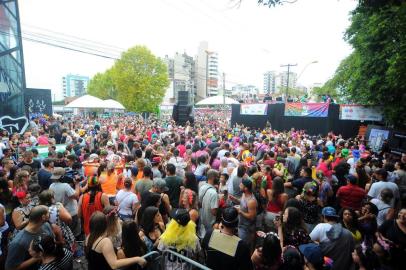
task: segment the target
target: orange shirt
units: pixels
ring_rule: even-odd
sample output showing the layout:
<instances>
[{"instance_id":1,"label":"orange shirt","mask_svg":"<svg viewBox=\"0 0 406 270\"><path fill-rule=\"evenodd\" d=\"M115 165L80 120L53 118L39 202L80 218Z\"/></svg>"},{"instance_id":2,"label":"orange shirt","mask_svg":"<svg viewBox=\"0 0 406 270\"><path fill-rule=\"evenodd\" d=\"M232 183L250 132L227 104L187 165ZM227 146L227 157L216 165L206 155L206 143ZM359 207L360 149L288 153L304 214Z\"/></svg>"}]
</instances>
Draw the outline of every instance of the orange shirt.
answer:
<instances>
[{"instance_id":1,"label":"orange shirt","mask_svg":"<svg viewBox=\"0 0 406 270\"><path fill-rule=\"evenodd\" d=\"M99 163L84 163L83 165L84 171L84 175L87 177L97 175L97 170L99 166Z\"/></svg>"},{"instance_id":2,"label":"orange shirt","mask_svg":"<svg viewBox=\"0 0 406 270\"><path fill-rule=\"evenodd\" d=\"M110 196L113 195L113 196L116 195L117 191L117 180L118 178L115 172L113 172L113 173L109 175L106 173L102 173L102 175L105 179L105 181L101 184L102 192Z\"/></svg>"}]
</instances>

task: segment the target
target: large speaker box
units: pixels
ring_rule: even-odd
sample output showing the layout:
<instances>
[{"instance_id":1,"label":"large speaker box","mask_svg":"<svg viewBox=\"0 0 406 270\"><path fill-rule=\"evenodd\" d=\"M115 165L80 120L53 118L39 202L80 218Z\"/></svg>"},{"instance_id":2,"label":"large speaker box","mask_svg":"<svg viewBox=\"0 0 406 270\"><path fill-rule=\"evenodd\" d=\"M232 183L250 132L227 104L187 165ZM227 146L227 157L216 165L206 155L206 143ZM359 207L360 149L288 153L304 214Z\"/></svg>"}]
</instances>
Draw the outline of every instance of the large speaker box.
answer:
<instances>
[{"instance_id":1,"label":"large speaker box","mask_svg":"<svg viewBox=\"0 0 406 270\"><path fill-rule=\"evenodd\" d=\"M178 91L178 105L188 105L189 103L189 92L187 91Z\"/></svg>"}]
</instances>

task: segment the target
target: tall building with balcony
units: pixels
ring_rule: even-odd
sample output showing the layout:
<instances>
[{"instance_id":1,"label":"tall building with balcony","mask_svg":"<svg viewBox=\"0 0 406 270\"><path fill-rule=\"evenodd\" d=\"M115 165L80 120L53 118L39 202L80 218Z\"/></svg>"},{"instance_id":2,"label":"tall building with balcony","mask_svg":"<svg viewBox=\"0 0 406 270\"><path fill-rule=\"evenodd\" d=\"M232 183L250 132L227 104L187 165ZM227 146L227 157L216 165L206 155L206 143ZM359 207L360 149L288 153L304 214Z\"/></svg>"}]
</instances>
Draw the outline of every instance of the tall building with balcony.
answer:
<instances>
[{"instance_id":1,"label":"tall building with balcony","mask_svg":"<svg viewBox=\"0 0 406 270\"><path fill-rule=\"evenodd\" d=\"M286 71L280 73L280 84L279 84L281 88L286 89L288 82L288 72ZM297 83L297 73L293 72L289 72L289 84L288 88L295 88Z\"/></svg>"},{"instance_id":2,"label":"tall building with balcony","mask_svg":"<svg viewBox=\"0 0 406 270\"><path fill-rule=\"evenodd\" d=\"M87 92L87 87L90 80L90 78L86 76L68 74L62 78L62 82L63 96L66 97L84 96Z\"/></svg>"},{"instance_id":3,"label":"tall building with balcony","mask_svg":"<svg viewBox=\"0 0 406 270\"><path fill-rule=\"evenodd\" d=\"M193 57L186 54L175 53L174 57L172 58L165 56L164 61L168 68L168 73L171 84L167 91L166 96L168 100L164 101L171 103L178 103L178 91L185 91L189 92L189 103L194 103L195 93L196 93L195 74L195 61Z\"/></svg>"},{"instance_id":4,"label":"tall building with balcony","mask_svg":"<svg viewBox=\"0 0 406 270\"><path fill-rule=\"evenodd\" d=\"M275 88L277 87L276 72L274 71L268 71L263 74L263 93L268 94L273 94L275 93L277 89Z\"/></svg>"},{"instance_id":5,"label":"tall building with balcony","mask_svg":"<svg viewBox=\"0 0 406 270\"><path fill-rule=\"evenodd\" d=\"M207 64L208 62L207 81L207 96L215 96L219 94L219 79L218 58L218 53L214 52L207 52L207 58L208 56Z\"/></svg>"},{"instance_id":6,"label":"tall building with balcony","mask_svg":"<svg viewBox=\"0 0 406 270\"><path fill-rule=\"evenodd\" d=\"M198 50L198 54L196 58L196 96L197 100L200 100L210 96L214 96L219 94L219 64L218 53L213 51L209 50L207 41L202 41L199 45Z\"/></svg>"}]
</instances>

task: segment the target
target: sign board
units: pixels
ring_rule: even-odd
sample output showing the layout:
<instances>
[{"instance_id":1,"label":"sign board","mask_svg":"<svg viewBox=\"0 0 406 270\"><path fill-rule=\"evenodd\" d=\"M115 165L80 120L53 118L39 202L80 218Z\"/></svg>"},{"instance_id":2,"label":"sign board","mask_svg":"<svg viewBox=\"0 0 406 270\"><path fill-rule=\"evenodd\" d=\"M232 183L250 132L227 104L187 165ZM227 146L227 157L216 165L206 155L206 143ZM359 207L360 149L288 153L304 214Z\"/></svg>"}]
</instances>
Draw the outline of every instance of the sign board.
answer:
<instances>
[{"instance_id":1,"label":"sign board","mask_svg":"<svg viewBox=\"0 0 406 270\"><path fill-rule=\"evenodd\" d=\"M45 114L49 116L52 116L53 111L52 110L52 105L51 90L47 89L26 89L24 93L24 102L29 114Z\"/></svg>"},{"instance_id":2,"label":"sign board","mask_svg":"<svg viewBox=\"0 0 406 270\"><path fill-rule=\"evenodd\" d=\"M240 107L240 114L243 115L267 115L267 110L268 104L241 104Z\"/></svg>"},{"instance_id":3,"label":"sign board","mask_svg":"<svg viewBox=\"0 0 406 270\"><path fill-rule=\"evenodd\" d=\"M42 158L46 158L48 157L48 153L49 151L48 146L38 146L33 148L37 149L40 157ZM56 150L54 150L58 153L59 152L64 152L66 149L67 144L57 144L56 146L55 144Z\"/></svg>"},{"instance_id":4,"label":"sign board","mask_svg":"<svg viewBox=\"0 0 406 270\"><path fill-rule=\"evenodd\" d=\"M327 117L328 115L328 108L330 103L286 103L285 106L285 111L284 115L287 116L293 116L312 117Z\"/></svg>"},{"instance_id":5,"label":"sign board","mask_svg":"<svg viewBox=\"0 0 406 270\"><path fill-rule=\"evenodd\" d=\"M347 120L368 121L382 121L383 117L381 112L380 112L379 108L375 107L368 107L360 105L340 105L340 112L339 119L342 120Z\"/></svg>"}]
</instances>

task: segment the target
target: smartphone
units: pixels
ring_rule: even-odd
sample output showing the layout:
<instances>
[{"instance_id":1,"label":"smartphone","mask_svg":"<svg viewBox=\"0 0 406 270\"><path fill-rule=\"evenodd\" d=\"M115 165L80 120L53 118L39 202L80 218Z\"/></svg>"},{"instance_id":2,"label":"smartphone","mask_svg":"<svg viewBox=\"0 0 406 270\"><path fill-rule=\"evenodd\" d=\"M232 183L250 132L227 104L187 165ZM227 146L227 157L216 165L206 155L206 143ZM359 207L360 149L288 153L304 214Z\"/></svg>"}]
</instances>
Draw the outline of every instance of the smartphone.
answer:
<instances>
[{"instance_id":1,"label":"smartphone","mask_svg":"<svg viewBox=\"0 0 406 270\"><path fill-rule=\"evenodd\" d=\"M275 221L279 221L280 219L280 215L278 214L279 215L275 215Z\"/></svg>"}]
</instances>

